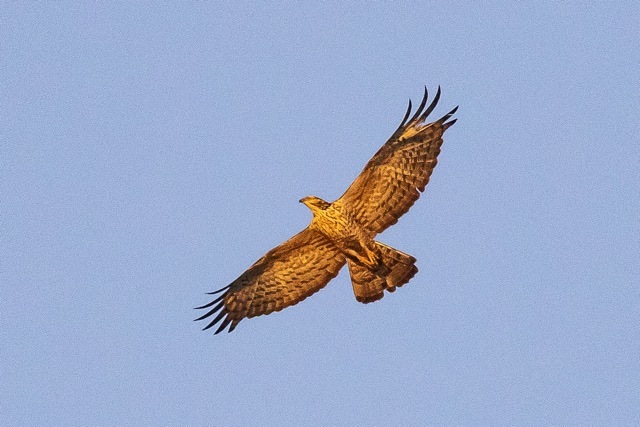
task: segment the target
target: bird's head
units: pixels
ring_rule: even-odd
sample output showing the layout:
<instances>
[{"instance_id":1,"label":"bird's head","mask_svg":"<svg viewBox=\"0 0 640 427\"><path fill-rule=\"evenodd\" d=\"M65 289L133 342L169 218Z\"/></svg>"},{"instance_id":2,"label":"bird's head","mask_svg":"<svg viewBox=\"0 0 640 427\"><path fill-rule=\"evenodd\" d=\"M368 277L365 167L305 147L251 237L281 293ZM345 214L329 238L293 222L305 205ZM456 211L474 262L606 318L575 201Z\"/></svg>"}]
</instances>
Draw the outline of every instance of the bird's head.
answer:
<instances>
[{"instance_id":1,"label":"bird's head","mask_svg":"<svg viewBox=\"0 0 640 427\"><path fill-rule=\"evenodd\" d=\"M313 196L308 196L303 198L298 202L305 204L314 214L318 211L327 209L331 204L317 197Z\"/></svg>"}]
</instances>

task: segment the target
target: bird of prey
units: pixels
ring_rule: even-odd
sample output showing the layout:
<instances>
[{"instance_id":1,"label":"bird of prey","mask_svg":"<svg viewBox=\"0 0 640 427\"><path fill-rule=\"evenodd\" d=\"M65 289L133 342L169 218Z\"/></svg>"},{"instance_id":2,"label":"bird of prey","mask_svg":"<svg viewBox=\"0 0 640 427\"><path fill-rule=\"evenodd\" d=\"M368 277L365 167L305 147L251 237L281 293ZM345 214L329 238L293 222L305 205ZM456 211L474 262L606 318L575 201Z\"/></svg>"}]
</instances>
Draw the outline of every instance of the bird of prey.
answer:
<instances>
[{"instance_id":1,"label":"bird of prey","mask_svg":"<svg viewBox=\"0 0 640 427\"><path fill-rule=\"evenodd\" d=\"M410 101L405 115L398 128L367 164L357 178L340 198L331 203L314 196L305 197L299 201L312 210L313 218L308 227L285 242L269 251L229 285L210 294L221 294L209 303L196 309L210 309L196 320L201 320L214 316L204 329L209 329L221 321L216 334L229 327L228 332L233 331L241 320L278 311L301 301L323 288L347 263L356 300L363 303L368 303L381 299L385 291L392 292L409 281L418 271L414 257L374 240L376 235L397 222L400 217L409 210L424 189L436 164L445 131L457 121L452 118L458 106L436 121L424 123L437 104L441 93L439 88L433 100L425 110L428 94L425 86L424 98L416 111L409 119L412 109Z\"/></svg>"}]
</instances>

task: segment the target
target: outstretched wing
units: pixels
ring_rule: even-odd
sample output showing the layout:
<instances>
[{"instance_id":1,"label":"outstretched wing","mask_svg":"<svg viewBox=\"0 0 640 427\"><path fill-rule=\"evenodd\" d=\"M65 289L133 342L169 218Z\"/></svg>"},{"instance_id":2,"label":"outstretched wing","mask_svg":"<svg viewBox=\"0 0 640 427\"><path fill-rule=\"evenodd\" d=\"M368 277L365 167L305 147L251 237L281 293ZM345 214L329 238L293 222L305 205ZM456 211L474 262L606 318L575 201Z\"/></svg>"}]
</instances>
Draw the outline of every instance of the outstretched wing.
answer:
<instances>
[{"instance_id":1,"label":"outstretched wing","mask_svg":"<svg viewBox=\"0 0 640 427\"><path fill-rule=\"evenodd\" d=\"M435 107L440 97L440 87L430 105L424 110L428 96L426 88L423 100L415 114L408 120L411 110L411 100L404 118L399 127L368 163L346 192L336 202L344 205L362 226L374 233L379 233L397 222L400 217L409 210L424 189L437 162L437 157L443 142L442 137L445 130L455 123L456 119L448 121L457 110L457 107L435 122L424 124L425 120Z\"/></svg>"},{"instance_id":2,"label":"outstretched wing","mask_svg":"<svg viewBox=\"0 0 640 427\"><path fill-rule=\"evenodd\" d=\"M307 228L267 253L254 264L237 279L226 287L212 293L224 292L217 299L197 309L213 308L197 320L201 320L211 316L218 312L217 316L203 329L210 328L223 319L215 334L222 332L230 323L229 332L233 330L242 319L271 313L298 303L322 288L336 276L346 261L340 251L326 238L320 232Z\"/></svg>"}]
</instances>

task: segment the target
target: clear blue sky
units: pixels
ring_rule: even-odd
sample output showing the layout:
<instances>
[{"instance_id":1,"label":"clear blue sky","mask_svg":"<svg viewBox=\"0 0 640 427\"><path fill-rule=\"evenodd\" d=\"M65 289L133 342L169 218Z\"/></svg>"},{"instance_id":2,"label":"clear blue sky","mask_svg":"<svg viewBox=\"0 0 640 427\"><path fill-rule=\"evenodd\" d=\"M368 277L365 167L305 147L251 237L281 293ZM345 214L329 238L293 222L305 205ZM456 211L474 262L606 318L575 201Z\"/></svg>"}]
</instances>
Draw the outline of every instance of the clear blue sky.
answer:
<instances>
[{"instance_id":1,"label":"clear blue sky","mask_svg":"<svg viewBox=\"0 0 640 427\"><path fill-rule=\"evenodd\" d=\"M638 425L640 421L640 53L640 5L630 2L373 3L366 6L306 3L130 2L4 2L0 7L0 422L2 426L305 425ZM280 313L242 322L231 335L202 332L193 307L209 301L205 293L230 283L262 254L309 224L310 212L297 201L310 193L331 200L339 196L401 120L408 98L419 99L424 86L444 88L438 115L459 104L458 123L448 131L438 165L423 197L381 240L417 257L420 272L406 287L367 307L356 302L345 270L316 296Z\"/></svg>"}]
</instances>

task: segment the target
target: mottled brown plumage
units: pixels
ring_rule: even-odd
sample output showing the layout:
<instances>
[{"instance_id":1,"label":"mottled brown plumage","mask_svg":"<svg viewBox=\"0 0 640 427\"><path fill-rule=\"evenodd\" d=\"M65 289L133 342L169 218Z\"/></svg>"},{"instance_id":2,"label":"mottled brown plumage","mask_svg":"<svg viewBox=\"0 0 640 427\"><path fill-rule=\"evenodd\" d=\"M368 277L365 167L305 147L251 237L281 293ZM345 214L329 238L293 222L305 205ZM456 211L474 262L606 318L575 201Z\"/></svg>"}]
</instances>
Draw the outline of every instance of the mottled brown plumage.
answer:
<instances>
[{"instance_id":1,"label":"mottled brown plumage","mask_svg":"<svg viewBox=\"0 0 640 427\"><path fill-rule=\"evenodd\" d=\"M205 330L221 322L215 333L222 332L228 325L230 333L242 319L270 313L298 303L323 287L348 263L354 293L358 301L368 303L382 298L385 290L391 292L409 281L418 271L413 257L374 240L376 235L395 223L417 200L427 184L435 166L442 142L442 135L456 120L450 120L457 107L435 122L424 124L427 117L434 109L440 97L440 89L426 110L427 94L426 88L422 103L411 118L411 102L399 127L368 163L344 194L332 204L313 196L299 200L311 209L313 216L312 222L305 230L268 252L232 283L212 294L223 293L214 300L198 309L210 309L198 321L215 315Z\"/></svg>"}]
</instances>

